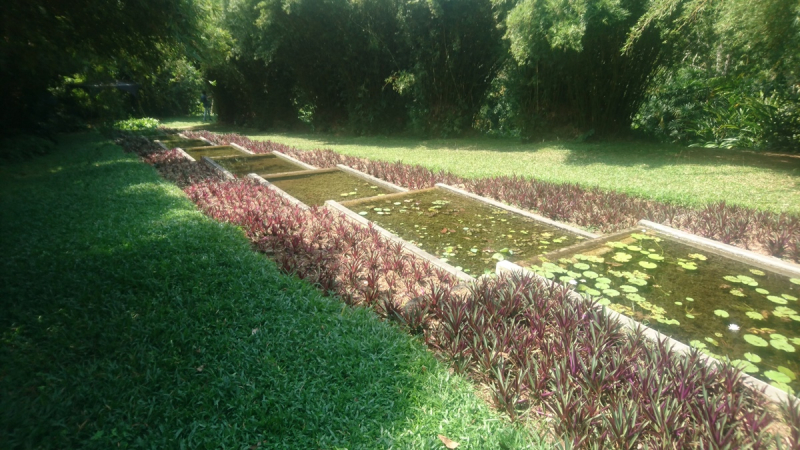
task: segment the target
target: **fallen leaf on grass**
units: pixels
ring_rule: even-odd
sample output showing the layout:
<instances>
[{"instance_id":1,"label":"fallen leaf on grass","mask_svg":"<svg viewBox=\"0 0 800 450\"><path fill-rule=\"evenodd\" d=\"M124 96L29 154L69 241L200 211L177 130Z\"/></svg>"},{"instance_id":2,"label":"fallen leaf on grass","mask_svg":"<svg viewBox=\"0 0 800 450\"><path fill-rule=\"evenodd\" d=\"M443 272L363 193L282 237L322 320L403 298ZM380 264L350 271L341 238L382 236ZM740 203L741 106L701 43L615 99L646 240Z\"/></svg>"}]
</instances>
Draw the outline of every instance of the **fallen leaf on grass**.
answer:
<instances>
[{"instance_id":1,"label":"fallen leaf on grass","mask_svg":"<svg viewBox=\"0 0 800 450\"><path fill-rule=\"evenodd\" d=\"M445 436L441 435L438 435L438 437L444 444L446 448L451 449L455 449L459 447L461 445L457 442L453 441Z\"/></svg>"}]
</instances>

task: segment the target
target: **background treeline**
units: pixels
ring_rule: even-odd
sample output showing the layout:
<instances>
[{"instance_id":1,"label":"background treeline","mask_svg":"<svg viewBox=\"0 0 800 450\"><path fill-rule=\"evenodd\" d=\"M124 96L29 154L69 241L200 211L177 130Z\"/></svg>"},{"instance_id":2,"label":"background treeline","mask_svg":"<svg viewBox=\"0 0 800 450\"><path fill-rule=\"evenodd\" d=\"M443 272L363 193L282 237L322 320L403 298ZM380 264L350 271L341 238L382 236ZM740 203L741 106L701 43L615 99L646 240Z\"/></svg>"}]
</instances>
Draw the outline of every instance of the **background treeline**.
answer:
<instances>
[{"instance_id":1,"label":"background treeline","mask_svg":"<svg viewBox=\"0 0 800 450\"><path fill-rule=\"evenodd\" d=\"M197 111L200 91L210 90L221 121L261 128L374 134L407 133L430 136L447 136L480 133L528 138L612 136L633 132L662 140L698 145L758 148L800 148L800 0L382 0L122 0L112 3L82 0L68 4L51 0L13 1L3 25L1 82L12 87L13 106L7 108L2 119L30 123L17 115L21 108L40 121L50 100L41 90L59 97L59 108L81 106L85 117L119 114L174 115ZM117 90L75 89L75 84L124 78L142 86L134 100ZM21 67L5 64L19 58Z\"/></svg>"}]
</instances>

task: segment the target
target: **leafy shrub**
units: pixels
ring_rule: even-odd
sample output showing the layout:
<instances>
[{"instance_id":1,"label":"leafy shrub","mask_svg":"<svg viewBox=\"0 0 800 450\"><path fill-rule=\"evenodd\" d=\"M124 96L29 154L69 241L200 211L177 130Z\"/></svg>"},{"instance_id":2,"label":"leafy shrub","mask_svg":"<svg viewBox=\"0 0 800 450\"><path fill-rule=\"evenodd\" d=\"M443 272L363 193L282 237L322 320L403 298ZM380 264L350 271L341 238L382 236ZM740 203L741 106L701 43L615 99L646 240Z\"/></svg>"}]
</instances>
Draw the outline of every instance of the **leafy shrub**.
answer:
<instances>
[{"instance_id":1,"label":"leafy shrub","mask_svg":"<svg viewBox=\"0 0 800 450\"><path fill-rule=\"evenodd\" d=\"M146 118L132 118L125 120L116 121L112 127L114 130L123 131L154 133L158 131L159 124L159 120L154 118L144 117Z\"/></svg>"}]
</instances>

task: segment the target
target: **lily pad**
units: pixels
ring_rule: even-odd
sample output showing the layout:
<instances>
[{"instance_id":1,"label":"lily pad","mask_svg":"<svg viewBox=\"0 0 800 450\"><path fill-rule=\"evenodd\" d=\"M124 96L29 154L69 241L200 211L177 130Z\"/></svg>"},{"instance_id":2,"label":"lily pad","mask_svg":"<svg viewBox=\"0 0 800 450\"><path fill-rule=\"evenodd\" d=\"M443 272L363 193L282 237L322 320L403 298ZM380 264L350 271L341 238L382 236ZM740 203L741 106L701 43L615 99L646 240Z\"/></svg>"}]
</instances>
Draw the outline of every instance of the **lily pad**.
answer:
<instances>
[{"instance_id":1,"label":"lily pad","mask_svg":"<svg viewBox=\"0 0 800 450\"><path fill-rule=\"evenodd\" d=\"M797 315L797 312L792 309L788 307L782 306L778 306L773 312L773 314L777 317L790 317L794 315Z\"/></svg>"},{"instance_id":2,"label":"lily pad","mask_svg":"<svg viewBox=\"0 0 800 450\"><path fill-rule=\"evenodd\" d=\"M730 316L728 312L724 310L720 309L718 309L714 311L714 314L718 316L723 318L727 318Z\"/></svg>"},{"instance_id":3,"label":"lily pad","mask_svg":"<svg viewBox=\"0 0 800 450\"><path fill-rule=\"evenodd\" d=\"M779 350L782 350L791 353L795 353L795 347L791 345L788 341L780 339L772 339L769 343L771 346Z\"/></svg>"},{"instance_id":4,"label":"lily pad","mask_svg":"<svg viewBox=\"0 0 800 450\"><path fill-rule=\"evenodd\" d=\"M698 269L697 265L693 262L678 262L679 266L686 270L691 271L697 270Z\"/></svg>"},{"instance_id":5,"label":"lily pad","mask_svg":"<svg viewBox=\"0 0 800 450\"><path fill-rule=\"evenodd\" d=\"M644 302L646 299L644 297L637 293L627 293L626 296L629 300L636 302Z\"/></svg>"},{"instance_id":6,"label":"lily pad","mask_svg":"<svg viewBox=\"0 0 800 450\"><path fill-rule=\"evenodd\" d=\"M706 344L701 341L697 340L691 340L689 343L690 346L695 348L702 349L706 348L707 346Z\"/></svg>"},{"instance_id":7,"label":"lily pad","mask_svg":"<svg viewBox=\"0 0 800 450\"><path fill-rule=\"evenodd\" d=\"M787 294L781 294L781 298L782 297L787 300L792 301L797 301L797 297Z\"/></svg>"},{"instance_id":8,"label":"lily pad","mask_svg":"<svg viewBox=\"0 0 800 450\"><path fill-rule=\"evenodd\" d=\"M597 301L597 304L603 306L607 306L611 304L611 302L609 299L605 298L602 298Z\"/></svg>"},{"instance_id":9,"label":"lily pad","mask_svg":"<svg viewBox=\"0 0 800 450\"><path fill-rule=\"evenodd\" d=\"M689 302L694 302L695 300L691 297L686 297L685 300Z\"/></svg>"},{"instance_id":10,"label":"lily pad","mask_svg":"<svg viewBox=\"0 0 800 450\"><path fill-rule=\"evenodd\" d=\"M638 288L628 285L619 285L619 290L626 293L634 293L638 292Z\"/></svg>"},{"instance_id":11,"label":"lily pad","mask_svg":"<svg viewBox=\"0 0 800 450\"><path fill-rule=\"evenodd\" d=\"M583 274L586 278L593 279L597 278L599 276L596 272L592 271L584 271Z\"/></svg>"},{"instance_id":12,"label":"lily pad","mask_svg":"<svg viewBox=\"0 0 800 450\"><path fill-rule=\"evenodd\" d=\"M690 319L695 319L695 316L689 313L686 313L685 316Z\"/></svg>"},{"instance_id":13,"label":"lily pad","mask_svg":"<svg viewBox=\"0 0 800 450\"><path fill-rule=\"evenodd\" d=\"M604 283L611 284L612 282L612 280L608 278L604 277L600 277L595 280L598 283Z\"/></svg>"},{"instance_id":14,"label":"lily pad","mask_svg":"<svg viewBox=\"0 0 800 450\"><path fill-rule=\"evenodd\" d=\"M609 297L618 297L620 294L620 292L614 289L605 289L601 292L605 295Z\"/></svg>"},{"instance_id":15,"label":"lily pad","mask_svg":"<svg viewBox=\"0 0 800 450\"><path fill-rule=\"evenodd\" d=\"M660 255L653 253L651 253L647 255L649 259L652 259L656 261L663 261L664 259L664 257Z\"/></svg>"},{"instance_id":16,"label":"lily pad","mask_svg":"<svg viewBox=\"0 0 800 450\"><path fill-rule=\"evenodd\" d=\"M590 269L590 265L589 264L581 263L576 263L572 265L574 266L573 267L578 270L583 271Z\"/></svg>"},{"instance_id":17,"label":"lily pad","mask_svg":"<svg viewBox=\"0 0 800 450\"><path fill-rule=\"evenodd\" d=\"M505 260L505 256L502 254L498 252L499 253L495 253L492 255L492 259L494 259L498 261L502 261Z\"/></svg>"},{"instance_id":18,"label":"lily pad","mask_svg":"<svg viewBox=\"0 0 800 450\"><path fill-rule=\"evenodd\" d=\"M705 255L697 253L693 253L688 255L689 257L690 258L698 260L703 261L707 260L707 257Z\"/></svg>"},{"instance_id":19,"label":"lily pad","mask_svg":"<svg viewBox=\"0 0 800 450\"><path fill-rule=\"evenodd\" d=\"M766 297L768 298L767 299L775 303L783 305L788 303L788 301L784 298L772 295L770 295Z\"/></svg>"},{"instance_id":20,"label":"lily pad","mask_svg":"<svg viewBox=\"0 0 800 450\"><path fill-rule=\"evenodd\" d=\"M761 357L758 355L753 353L747 352L744 355L745 359L749 361L754 363L758 363L762 361Z\"/></svg>"},{"instance_id":21,"label":"lily pad","mask_svg":"<svg viewBox=\"0 0 800 450\"><path fill-rule=\"evenodd\" d=\"M757 312L753 311L748 311L745 313L750 319L757 320L764 320L764 319L763 315Z\"/></svg>"},{"instance_id":22,"label":"lily pad","mask_svg":"<svg viewBox=\"0 0 800 450\"><path fill-rule=\"evenodd\" d=\"M756 269L749 269L750 272L755 275L760 276L765 276L766 274L766 273L760 270Z\"/></svg>"},{"instance_id":23,"label":"lily pad","mask_svg":"<svg viewBox=\"0 0 800 450\"><path fill-rule=\"evenodd\" d=\"M760 337L752 334L745 334L743 337L746 342L751 345L758 347L766 347L769 345L767 341Z\"/></svg>"},{"instance_id":24,"label":"lily pad","mask_svg":"<svg viewBox=\"0 0 800 450\"><path fill-rule=\"evenodd\" d=\"M643 279L639 278L630 278L629 280L628 278L628 283L641 287L647 285L647 281Z\"/></svg>"},{"instance_id":25,"label":"lily pad","mask_svg":"<svg viewBox=\"0 0 800 450\"><path fill-rule=\"evenodd\" d=\"M792 370L784 366L780 366L776 369L778 369L778 371L784 374L789 377L792 381L796 380L797 376Z\"/></svg>"},{"instance_id":26,"label":"lily pad","mask_svg":"<svg viewBox=\"0 0 800 450\"><path fill-rule=\"evenodd\" d=\"M794 284L800 285L800 278L790 278L789 281Z\"/></svg>"},{"instance_id":27,"label":"lily pad","mask_svg":"<svg viewBox=\"0 0 800 450\"><path fill-rule=\"evenodd\" d=\"M764 376L773 381L780 383L784 383L788 384L792 381L790 377L783 373L778 371L772 370L768 370L763 373Z\"/></svg>"},{"instance_id":28,"label":"lily pad","mask_svg":"<svg viewBox=\"0 0 800 450\"><path fill-rule=\"evenodd\" d=\"M362 211L358 213L358 214L362 216L365 216L369 213L366 211Z\"/></svg>"},{"instance_id":29,"label":"lily pad","mask_svg":"<svg viewBox=\"0 0 800 450\"><path fill-rule=\"evenodd\" d=\"M647 261L640 261L639 264L642 267L646 269L654 269L658 267L657 264Z\"/></svg>"},{"instance_id":30,"label":"lily pad","mask_svg":"<svg viewBox=\"0 0 800 450\"><path fill-rule=\"evenodd\" d=\"M729 282L734 283L739 283L740 281L741 280L737 277L728 275L730 276L724 276L723 279Z\"/></svg>"},{"instance_id":31,"label":"lily pad","mask_svg":"<svg viewBox=\"0 0 800 450\"><path fill-rule=\"evenodd\" d=\"M750 361L742 360L731 360L731 365L746 373L755 373L759 372L759 368Z\"/></svg>"},{"instance_id":32,"label":"lily pad","mask_svg":"<svg viewBox=\"0 0 800 450\"><path fill-rule=\"evenodd\" d=\"M621 252L617 252L612 258L614 260L622 263L630 261L633 257L629 254Z\"/></svg>"},{"instance_id":33,"label":"lily pad","mask_svg":"<svg viewBox=\"0 0 800 450\"><path fill-rule=\"evenodd\" d=\"M756 288L755 291L760 294L765 295L769 295L769 291L765 289L761 288Z\"/></svg>"},{"instance_id":34,"label":"lily pad","mask_svg":"<svg viewBox=\"0 0 800 450\"><path fill-rule=\"evenodd\" d=\"M602 291L608 289L610 289L610 284L606 283L595 283L595 288Z\"/></svg>"},{"instance_id":35,"label":"lily pad","mask_svg":"<svg viewBox=\"0 0 800 450\"><path fill-rule=\"evenodd\" d=\"M746 295L742 290L738 288L734 288L729 291L729 293L735 296L740 297L745 297Z\"/></svg>"}]
</instances>

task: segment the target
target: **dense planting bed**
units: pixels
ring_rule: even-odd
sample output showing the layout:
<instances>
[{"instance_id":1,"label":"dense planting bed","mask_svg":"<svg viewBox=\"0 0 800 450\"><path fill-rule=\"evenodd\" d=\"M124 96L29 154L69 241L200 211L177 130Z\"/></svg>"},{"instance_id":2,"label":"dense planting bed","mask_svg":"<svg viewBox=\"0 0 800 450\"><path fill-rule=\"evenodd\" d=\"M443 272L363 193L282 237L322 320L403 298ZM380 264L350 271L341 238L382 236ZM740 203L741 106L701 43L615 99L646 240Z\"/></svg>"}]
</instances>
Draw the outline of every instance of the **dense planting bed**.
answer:
<instances>
[{"instance_id":1,"label":"dense planting bed","mask_svg":"<svg viewBox=\"0 0 800 450\"><path fill-rule=\"evenodd\" d=\"M493 403L512 418L536 421L543 417L556 436L578 445L610 443L621 448L654 445L685 447L700 442L707 446L736 448L765 445L772 433L782 432L787 445L797 445L800 429L800 411L795 407L784 407L789 428L783 427L763 398L741 386L739 371L731 366L706 366L697 352L687 357L673 355L662 343L652 343L638 333L626 334L619 325L608 320L596 304L570 302L567 297L571 291L562 285L549 286L529 277L504 277L482 281L464 291L448 274L433 270L395 245L387 245L376 231L355 225L327 209L297 210L268 189L246 180L212 181L191 185L185 190L203 211L215 218L239 225L257 247L272 255L283 269L300 275L352 303L368 306L387 319L400 321L410 332L423 336L427 343L459 371L486 385ZM405 177L417 169L377 164L372 169L397 167Z\"/></svg>"}]
</instances>

